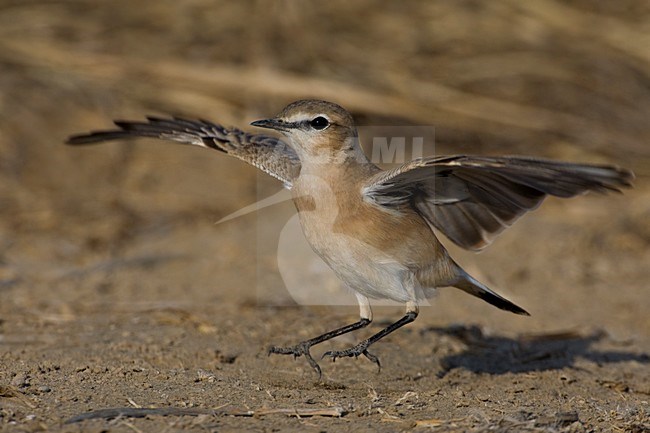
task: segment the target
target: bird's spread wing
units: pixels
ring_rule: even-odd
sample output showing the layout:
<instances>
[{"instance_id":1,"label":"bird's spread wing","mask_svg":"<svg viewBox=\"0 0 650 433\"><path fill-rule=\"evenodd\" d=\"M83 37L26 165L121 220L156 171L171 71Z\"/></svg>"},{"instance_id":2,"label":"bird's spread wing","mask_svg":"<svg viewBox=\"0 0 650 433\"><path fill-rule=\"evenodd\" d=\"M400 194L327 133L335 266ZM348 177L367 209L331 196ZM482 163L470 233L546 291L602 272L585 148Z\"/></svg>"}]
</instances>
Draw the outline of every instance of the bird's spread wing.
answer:
<instances>
[{"instance_id":1,"label":"bird's spread wing","mask_svg":"<svg viewBox=\"0 0 650 433\"><path fill-rule=\"evenodd\" d=\"M424 218L456 244L466 249L479 250L485 247L501 232L525 213L538 207L546 196L571 197L588 191L607 192L630 186L634 177L632 172L614 166L579 164L524 157L476 157L459 155L414 160L395 169L379 173L370 179L362 191L366 199L378 205L398 209L403 206L414 206Z\"/></svg>"},{"instance_id":2,"label":"bird's spread wing","mask_svg":"<svg viewBox=\"0 0 650 433\"><path fill-rule=\"evenodd\" d=\"M260 169L270 175L280 180L290 189L294 180L298 176L300 169L300 162L295 152L284 142L277 138L264 135L250 134L235 128L228 128L203 120L189 120L175 117L170 119L148 116L146 121L117 121L113 122L120 129L98 131L72 136L67 140L67 144L76 145L94 144L103 141L141 137L150 137L214 149L238 158Z\"/></svg>"}]
</instances>

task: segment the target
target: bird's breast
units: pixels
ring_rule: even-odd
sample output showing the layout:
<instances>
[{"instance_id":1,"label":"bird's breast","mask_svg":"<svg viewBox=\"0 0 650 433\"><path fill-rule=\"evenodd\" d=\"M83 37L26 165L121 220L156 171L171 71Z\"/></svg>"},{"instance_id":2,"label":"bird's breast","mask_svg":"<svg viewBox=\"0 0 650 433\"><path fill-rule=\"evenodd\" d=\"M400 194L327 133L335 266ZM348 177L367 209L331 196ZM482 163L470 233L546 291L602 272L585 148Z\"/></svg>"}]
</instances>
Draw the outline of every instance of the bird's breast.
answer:
<instances>
[{"instance_id":1,"label":"bird's breast","mask_svg":"<svg viewBox=\"0 0 650 433\"><path fill-rule=\"evenodd\" d=\"M358 185L332 182L322 178L304 178L295 183L292 191L295 204L298 211L303 231L312 248L329 264L345 260L356 262L397 263L415 269L426 265L434 260L440 244L427 224L414 209L406 208L399 211L384 209L365 200Z\"/></svg>"}]
</instances>

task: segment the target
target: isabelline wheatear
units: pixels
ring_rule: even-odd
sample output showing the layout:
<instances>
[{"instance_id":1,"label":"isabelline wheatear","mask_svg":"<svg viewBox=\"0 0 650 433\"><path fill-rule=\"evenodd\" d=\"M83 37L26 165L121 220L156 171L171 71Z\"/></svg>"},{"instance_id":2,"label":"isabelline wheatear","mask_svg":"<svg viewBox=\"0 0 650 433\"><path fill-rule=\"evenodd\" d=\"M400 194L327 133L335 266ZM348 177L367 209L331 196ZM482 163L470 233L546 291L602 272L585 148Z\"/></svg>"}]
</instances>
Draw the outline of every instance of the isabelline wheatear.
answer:
<instances>
[{"instance_id":1,"label":"isabelline wheatear","mask_svg":"<svg viewBox=\"0 0 650 433\"><path fill-rule=\"evenodd\" d=\"M615 166L579 164L526 157L439 156L414 160L394 169L384 171L368 160L358 144L357 132L350 114L339 105L319 100L302 100L289 104L277 117L253 122L253 126L272 129L283 134L285 141L269 136L251 134L205 121L148 117L146 122L115 121L119 129L72 136L67 143L77 145L135 137L152 137L211 148L239 158L278 179L291 191L305 236L312 248L355 293L360 307L360 317L358 321L289 347L271 347L269 353L304 356L320 376L320 367L310 354L310 347L335 337L367 326L373 320L369 298L394 300L406 304L406 314L396 322L347 350L326 352L323 356L332 359L363 355L379 365L379 359L367 350L374 343L417 318L419 301L432 295L438 287L452 286L478 297L501 309L528 316L525 310L502 297L468 274L451 258L434 234L434 227L459 246L472 250L483 249L498 234L526 212L536 208L549 195L566 198L590 191L607 192L630 186L633 173Z\"/></svg>"}]
</instances>

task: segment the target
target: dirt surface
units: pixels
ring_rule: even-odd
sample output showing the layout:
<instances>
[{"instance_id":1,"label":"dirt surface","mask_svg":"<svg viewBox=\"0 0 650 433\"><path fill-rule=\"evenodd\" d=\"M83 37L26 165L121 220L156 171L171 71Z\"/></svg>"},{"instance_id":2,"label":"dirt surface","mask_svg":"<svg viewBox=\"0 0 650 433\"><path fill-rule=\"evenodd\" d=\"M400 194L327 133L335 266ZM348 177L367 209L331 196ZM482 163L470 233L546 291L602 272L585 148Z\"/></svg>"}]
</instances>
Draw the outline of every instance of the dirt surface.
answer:
<instances>
[{"instance_id":1,"label":"dirt surface","mask_svg":"<svg viewBox=\"0 0 650 433\"><path fill-rule=\"evenodd\" d=\"M533 432L650 431L650 72L647 2L608 2L376 2L171 2L84 1L3 1L0 10L0 431L226 431L528 431ZM67 134L110 126L111 118L139 118L148 113L182 114L240 126L273 114L293 99L316 96L348 106L362 125L434 125L437 153L526 154L580 161L617 163L637 172L636 187L620 195L589 195L568 201L550 200L509 229L479 256L450 246L451 253L468 271L531 312L531 318L512 315L453 289L443 289L413 324L375 345L383 369L362 358L323 362L321 382L303 359L266 355L267 346L292 344L357 319L354 305L300 305L278 266L278 246L294 208L288 201L215 225L216 221L282 189L278 183L235 160L204 150L144 141L77 149L62 146ZM402 306L377 307L372 327L316 347L314 355L349 346L402 315ZM300 280L306 292L335 293L339 286L318 262L306 256ZM186 411L184 415L115 416L64 424L70 417L108 408L156 408Z\"/></svg>"}]
</instances>

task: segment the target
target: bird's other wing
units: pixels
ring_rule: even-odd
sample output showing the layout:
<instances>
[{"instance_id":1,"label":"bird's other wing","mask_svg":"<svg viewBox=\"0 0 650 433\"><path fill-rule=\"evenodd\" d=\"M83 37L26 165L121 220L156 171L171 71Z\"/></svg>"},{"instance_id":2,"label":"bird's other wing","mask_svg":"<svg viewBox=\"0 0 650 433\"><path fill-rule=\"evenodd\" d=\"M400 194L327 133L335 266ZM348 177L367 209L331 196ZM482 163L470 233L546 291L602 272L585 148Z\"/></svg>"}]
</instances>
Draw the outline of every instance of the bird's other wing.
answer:
<instances>
[{"instance_id":1,"label":"bird's other wing","mask_svg":"<svg viewBox=\"0 0 650 433\"><path fill-rule=\"evenodd\" d=\"M90 132L69 137L66 143L72 145L82 145L93 144L105 141L141 137L151 137L180 143L200 146L220 151L249 163L270 175L283 182L286 188L290 189L294 180L300 172L300 162L296 153L283 141L275 137L248 133L235 128L228 128L203 120L191 120L175 117L169 119L151 116L147 116L146 121L114 121L117 129Z\"/></svg>"},{"instance_id":2,"label":"bird's other wing","mask_svg":"<svg viewBox=\"0 0 650 433\"><path fill-rule=\"evenodd\" d=\"M505 157L484 157L457 155L414 160L397 168L379 173L371 178L362 189L365 199L378 205L398 209L403 206L414 206L427 222L443 233L456 244L469 250L479 250L485 247L501 232L526 212L535 209L549 195L566 198L590 191L604 192L617 191L624 187L630 187L634 176L631 171L613 166L569 163L528 157L509 156Z\"/></svg>"}]
</instances>

